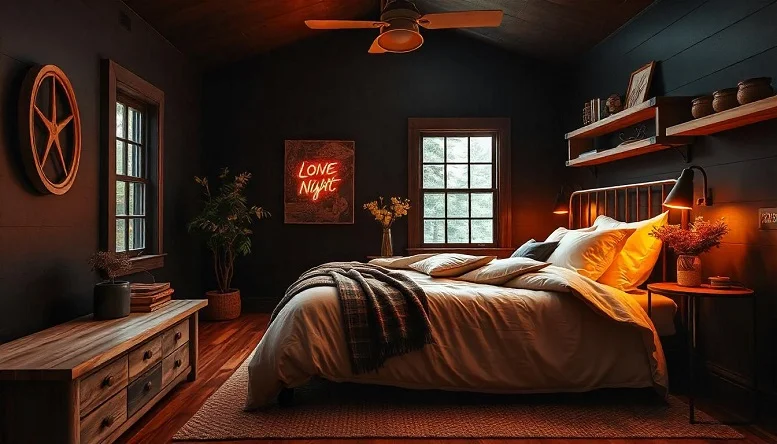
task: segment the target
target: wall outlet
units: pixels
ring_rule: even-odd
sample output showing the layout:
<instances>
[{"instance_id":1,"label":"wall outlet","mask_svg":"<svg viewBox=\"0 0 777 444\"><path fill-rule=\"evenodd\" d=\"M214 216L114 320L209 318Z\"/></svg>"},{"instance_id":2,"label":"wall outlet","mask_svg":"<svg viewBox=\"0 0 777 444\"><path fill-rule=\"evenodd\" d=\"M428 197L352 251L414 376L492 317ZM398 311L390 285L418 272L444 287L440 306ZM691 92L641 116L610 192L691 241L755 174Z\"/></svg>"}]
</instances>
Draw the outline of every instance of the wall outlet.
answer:
<instances>
[{"instance_id":1,"label":"wall outlet","mask_svg":"<svg viewBox=\"0 0 777 444\"><path fill-rule=\"evenodd\" d=\"M777 208L759 208L758 221L759 219L759 229L764 230L777 230Z\"/></svg>"}]
</instances>

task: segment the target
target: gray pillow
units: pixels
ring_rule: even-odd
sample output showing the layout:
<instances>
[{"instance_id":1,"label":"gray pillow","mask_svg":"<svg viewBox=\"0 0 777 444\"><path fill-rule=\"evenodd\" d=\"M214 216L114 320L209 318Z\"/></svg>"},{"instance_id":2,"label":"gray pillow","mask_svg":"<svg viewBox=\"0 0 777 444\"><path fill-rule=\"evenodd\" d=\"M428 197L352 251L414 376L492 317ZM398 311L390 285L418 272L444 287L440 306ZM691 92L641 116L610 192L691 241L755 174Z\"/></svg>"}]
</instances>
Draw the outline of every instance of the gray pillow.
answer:
<instances>
[{"instance_id":1,"label":"gray pillow","mask_svg":"<svg viewBox=\"0 0 777 444\"><path fill-rule=\"evenodd\" d=\"M560 242L538 242L533 239L531 239L518 248L510 257L524 257L536 260L541 262L545 262L557 248Z\"/></svg>"}]
</instances>

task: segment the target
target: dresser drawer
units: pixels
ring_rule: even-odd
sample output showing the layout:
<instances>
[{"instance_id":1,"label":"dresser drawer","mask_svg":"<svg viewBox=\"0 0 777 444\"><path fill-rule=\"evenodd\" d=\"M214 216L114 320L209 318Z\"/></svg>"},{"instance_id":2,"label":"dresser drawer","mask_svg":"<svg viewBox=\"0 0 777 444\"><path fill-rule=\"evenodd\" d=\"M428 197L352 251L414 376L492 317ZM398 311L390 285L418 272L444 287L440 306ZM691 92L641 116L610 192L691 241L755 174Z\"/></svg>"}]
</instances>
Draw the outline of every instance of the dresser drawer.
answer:
<instances>
[{"instance_id":1,"label":"dresser drawer","mask_svg":"<svg viewBox=\"0 0 777 444\"><path fill-rule=\"evenodd\" d=\"M88 444L100 442L123 424L128 419L127 408L127 390L123 389L87 416L81 420L80 431L80 444Z\"/></svg>"},{"instance_id":2,"label":"dresser drawer","mask_svg":"<svg viewBox=\"0 0 777 444\"><path fill-rule=\"evenodd\" d=\"M126 387L128 382L128 356L124 355L80 380L80 413L82 417L89 413L107 399Z\"/></svg>"},{"instance_id":3,"label":"dresser drawer","mask_svg":"<svg viewBox=\"0 0 777 444\"><path fill-rule=\"evenodd\" d=\"M160 363L131 383L127 389L127 412L130 417L155 396L162 389L162 365Z\"/></svg>"},{"instance_id":4,"label":"dresser drawer","mask_svg":"<svg viewBox=\"0 0 777 444\"><path fill-rule=\"evenodd\" d=\"M162 381L163 386L166 386L186 369L189 364L189 345L187 344L177 349L163 360L162 365L162 370L163 374Z\"/></svg>"},{"instance_id":5,"label":"dresser drawer","mask_svg":"<svg viewBox=\"0 0 777 444\"><path fill-rule=\"evenodd\" d=\"M161 361L162 355L162 339L159 335L142 344L129 352L129 380L131 381L137 376L145 372L145 371Z\"/></svg>"},{"instance_id":6,"label":"dresser drawer","mask_svg":"<svg viewBox=\"0 0 777 444\"><path fill-rule=\"evenodd\" d=\"M167 356L189 340L189 320L187 319L166 330L162 335L162 344L163 356Z\"/></svg>"}]
</instances>

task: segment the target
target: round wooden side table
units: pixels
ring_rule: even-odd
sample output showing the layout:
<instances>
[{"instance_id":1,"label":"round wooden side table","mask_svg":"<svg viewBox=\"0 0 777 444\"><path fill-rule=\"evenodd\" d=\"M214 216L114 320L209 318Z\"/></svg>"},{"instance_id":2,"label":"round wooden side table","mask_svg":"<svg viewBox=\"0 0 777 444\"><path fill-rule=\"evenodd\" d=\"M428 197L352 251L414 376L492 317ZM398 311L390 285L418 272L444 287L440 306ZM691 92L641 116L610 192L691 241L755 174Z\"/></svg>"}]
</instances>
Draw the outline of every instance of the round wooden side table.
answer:
<instances>
[{"instance_id":1,"label":"round wooden side table","mask_svg":"<svg viewBox=\"0 0 777 444\"><path fill-rule=\"evenodd\" d=\"M757 316L757 309L755 293L752 289L742 287L724 288L713 288L706 284L699 287L686 287L670 282L648 284L647 289L648 316L652 315L652 293L670 297L681 297L685 299L686 305L686 324L688 339L689 378L688 396L689 404L689 423L695 423L695 411L694 394L696 347L697 311L697 301L701 298L722 298L735 299L739 298L750 299L753 309L753 357L752 364L753 374L751 383L754 394L754 407L753 422L758 418L759 408L757 385L757 350L756 346L757 334L756 320ZM717 376L725 378L724 374Z\"/></svg>"}]
</instances>

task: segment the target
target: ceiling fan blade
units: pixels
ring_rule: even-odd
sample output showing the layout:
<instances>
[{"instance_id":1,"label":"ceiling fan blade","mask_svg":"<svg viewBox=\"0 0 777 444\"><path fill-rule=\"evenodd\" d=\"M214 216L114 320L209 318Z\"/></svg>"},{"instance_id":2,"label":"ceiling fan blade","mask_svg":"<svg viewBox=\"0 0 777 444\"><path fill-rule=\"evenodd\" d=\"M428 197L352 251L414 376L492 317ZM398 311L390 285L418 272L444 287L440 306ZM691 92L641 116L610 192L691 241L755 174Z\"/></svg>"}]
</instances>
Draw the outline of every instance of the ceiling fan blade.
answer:
<instances>
[{"instance_id":1,"label":"ceiling fan blade","mask_svg":"<svg viewBox=\"0 0 777 444\"><path fill-rule=\"evenodd\" d=\"M387 52L386 50L379 46L378 41L379 36L373 42L371 46L368 51L368 53L373 54L382 54Z\"/></svg>"},{"instance_id":2,"label":"ceiling fan blade","mask_svg":"<svg viewBox=\"0 0 777 444\"><path fill-rule=\"evenodd\" d=\"M306 20L305 23L310 29L376 29L389 24L379 21L365 21L343 20Z\"/></svg>"},{"instance_id":3,"label":"ceiling fan blade","mask_svg":"<svg viewBox=\"0 0 777 444\"><path fill-rule=\"evenodd\" d=\"M502 23L503 13L501 10L486 10L484 11L468 11L426 14L418 19L418 24L423 27L429 29L463 28L484 27L497 27Z\"/></svg>"}]
</instances>

